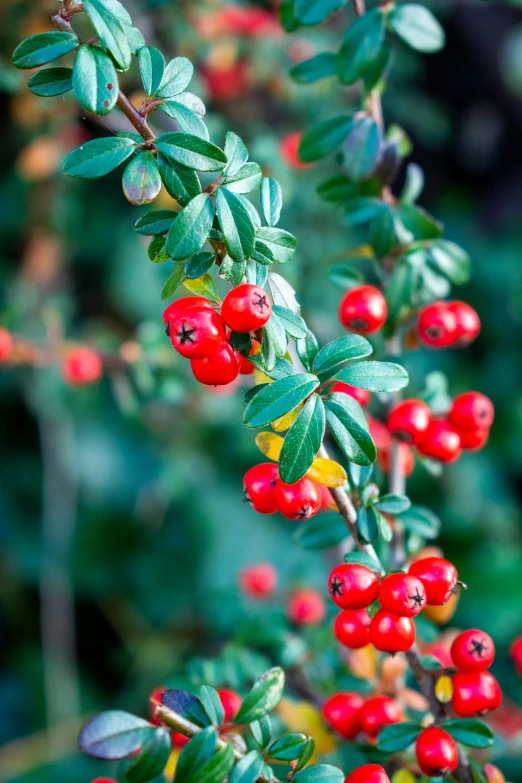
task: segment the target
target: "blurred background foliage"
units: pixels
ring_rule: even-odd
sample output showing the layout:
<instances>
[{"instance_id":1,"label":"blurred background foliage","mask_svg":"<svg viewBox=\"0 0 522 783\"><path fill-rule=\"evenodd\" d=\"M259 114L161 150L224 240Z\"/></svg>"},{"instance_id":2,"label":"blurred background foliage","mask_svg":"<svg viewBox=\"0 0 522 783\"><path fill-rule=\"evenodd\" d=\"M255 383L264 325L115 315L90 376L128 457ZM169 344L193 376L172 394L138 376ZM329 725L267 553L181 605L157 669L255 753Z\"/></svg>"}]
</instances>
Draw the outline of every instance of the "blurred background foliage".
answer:
<instances>
[{"instance_id":1,"label":"blurred background foliage","mask_svg":"<svg viewBox=\"0 0 522 783\"><path fill-rule=\"evenodd\" d=\"M167 271L148 261L143 240L132 229L141 212L124 201L118 174L93 182L69 181L60 172L64 156L81 141L127 128L119 113L100 119L83 116L74 98L38 99L26 90L27 74L9 66L10 54L22 37L48 29L53 0L3 0L0 9L2 127L0 196L1 320L20 338L35 341L87 341L106 351L108 372L100 385L75 390L66 388L55 363L0 372L0 574L0 780L28 783L84 781L103 772L102 765L73 753L79 717L112 705L145 714L149 690L202 669L201 659L225 655L225 665L208 675L218 684L238 686L266 662L253 655L265 631L280 640L268 655L293 663L308 643L314 648L332 635L318 629L299 640L284 623L284 601L296 585L324 587L328 565L320 554L303 551L292 542L293 525L281 517L259 517L242 500L242 475L260 458L252 433L241 425L242 394L214 394L192 380L162 334L160 293ZM464 352L414 350L406 358L414 393L421 390L425 373L440 369L448 375L451 394L475 388L491 397L498 413L488 447L478 455L467 454L437 479L418 466L408 485L412 500L432 507L444 520L440 544L470 589L461 599L450 627L484 627L499 646L494 671L511 701L501 720L505 734L522 736L522 686L506 653L511 639L521 632L522 348L522 2L432 2L445 27L448 44L443 52L423 58L397 44L393 73L384 99L385 121L402 125L415 145L411 158L425 168L426 188L420 202L447 224L447 236L470 251L475 269L471 284L458 293L479 311L484 328L479 340ZM305 318L324 342L339 335L336 311L341 292L328 282L327 270L359 242L333 207L318 200L314 187L335 164L299 169L287 164L280 139L355 104L356 95L325 80L310 86L295 86L288 77L289 67L321 50L335 49L346 23L340 16L319 28L286 35L275 22L242 34L227 29L220 0L126 0L125 4L148 41L171 55L187 55L197 64L196 92L206 98L212 137L220 144L228 128L241 135L266 174L277 176L285 190L284 225L300 239L296 261L283 272L296 290ZM272 562L280 573L277 601L262 610L238 597L237 570L260 559ZM500 743L497 762L511 780L522 779L521 764ZM125 78L124 90L139 102L139 78L133 70ZM53 667L55 640L66 655ZM152 122L168 130L170 119L154 115Z\"/></svg>"}]
</instances>

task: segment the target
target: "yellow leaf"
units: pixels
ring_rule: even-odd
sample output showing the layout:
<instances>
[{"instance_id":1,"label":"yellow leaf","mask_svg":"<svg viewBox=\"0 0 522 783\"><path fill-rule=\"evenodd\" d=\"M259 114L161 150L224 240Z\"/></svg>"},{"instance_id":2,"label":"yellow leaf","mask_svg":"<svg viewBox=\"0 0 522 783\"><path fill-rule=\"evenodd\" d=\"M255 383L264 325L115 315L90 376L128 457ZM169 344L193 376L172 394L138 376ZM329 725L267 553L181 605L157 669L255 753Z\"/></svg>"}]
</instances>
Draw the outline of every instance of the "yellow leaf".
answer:
<instances>
[{"instance_id":1,"label":"yellow leaf","mask_svg":"<svg viewBox=\"0 0 522 783\"><path fill-rule=\"evenodd\" d=\"M451 676L444 675L439 677L435 685L435 694L438 700L443 703L448 703L451 701L453 694L453 689Z\"/></svg>"},{"instance_id":2,"label":"yellow leaf","mask_svg":"<svg viewBox=\"0 0 522 783\"><path fill-rule=\"evenodd\" d=\"M284 439L280 436L270 432L260 432L255 439L256 444L260 450L267 458L277 462L278 462Z\"/></svg>"},{"instance_id":3,"label":"yellow leaf","mask_svg":"<svg viewBox=\"0 0 522 783\"><path fill-rule=\"evenodd\" d=\"M273 381L265 374L257 368L255 368L253 375L255 385L261 384L272 383Z\"/></svg>"},{"instance_id":4,"label":"yellow leaf","mask_svg":"<svg viewBox=\"0 0 522 783\"><path fill-rule=\"evenodd\" d=\"M276 709L278 714L289 731L301 733L314 737L316 744L315 750L317 754L327 754L333 752L336 746L335 740L332 735L326 728L319 712L314 706L304 701L299 701L295 702L283 697ZM311 761L314 762L314 756Z\"/></svg>"},{"instance_id":5,"label":"yellow leaf","mask_svg":"<svg viewBox=\"0 0 522 783\"><path fill-rule=\"evenodd\" d=\"M343 467L333 460L320 457L316 457L312 465L307 472L307 476L323 486L334 488L346 485L347 481L347 475Z\"/></svg>"},{"instance_id":6,"label":"yellow leaf","mask_svg":"<svg viewBox=\"0 0 522 783\"><path fill-rule=\"evenodd\" d=\"M391 778L391 783L416 783L416 779L412 772L405 768L401 768L396 771Z\"/></svg>"},{"instance_id":7,"label":"yellow leaf","mask_svg":"<svg viewBox=\"0 0 522 783\"><path fill-rule=\"evenodd\" d=\"M294 422L297 418L301 410L301 406L297 406L297 407L278 419L274 420L271 424L272 428L277 432L283 432L289 429Z\"/></svg>"},{"instance_id":8,"label":"yellow leaf","mask_svg":"<svg viewBox=\"0 0 522 783\"><path fill-rule=\"evenodd\" d=\"M365 679L372 680L376 677L377 659L377 653L375 649L372 645L368 645L362 648L350 651L349 658L349 667L352 673L356 676Z\"/></svg>"},{"instance_id":9,"label":"yellow leaf","mask_svg":"<svg viewBox=\"0 0 522 783\"><path fill-rule=\"evenodd\" d=\"M456 611L459 597L457 594L453 594L445 604L440 606L428 606L423 609L422 614L432 622L438 625L443 625L449 622L455 613Z\"/></svg>"},{"instance_id":10,"label":"yellow leaf","mask_svg":"<svg viewBox=\"0 0 522 783\"><path fill-rule=\"evenodd\" d=\"M174 748L171 753L168 761L163 773L167 781L171 781L173 780L177 763L180 753L180 748Z\"/></svg>"},{"instance_id":11,"label":"yellow leaf","mask_svg":"<svg viewBox=\"0 0 522 783\"><path fill-rule=\"evenodd\" d=\"M215 281L208 273L207 273L196 279L190 279L186 278L183 282L186 288L194 294L203 296L219 304L220 300Z\"/></svg>"}]
</instances>

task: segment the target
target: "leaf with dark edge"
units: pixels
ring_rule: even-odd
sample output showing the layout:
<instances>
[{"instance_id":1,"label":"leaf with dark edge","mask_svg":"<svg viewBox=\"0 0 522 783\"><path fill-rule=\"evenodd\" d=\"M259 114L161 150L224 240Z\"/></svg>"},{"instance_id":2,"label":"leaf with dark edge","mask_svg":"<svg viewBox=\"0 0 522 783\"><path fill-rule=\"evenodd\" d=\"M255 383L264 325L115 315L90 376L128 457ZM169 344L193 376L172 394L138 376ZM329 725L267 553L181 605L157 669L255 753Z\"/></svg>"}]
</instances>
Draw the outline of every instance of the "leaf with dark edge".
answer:
<instances>
[{"instance_id":1,"label":"leaf with dark edge","mask_svg":"<svg viewBox=\"0 0 522 783\"><path fill-rule=\"evenodd\" d=\"M490 727L478 719L471 718L467 719L456 719L450 720L444 723L444 729L458 742L469 747L478 748L486 748L492 746L494 739L494 734Z\"/></svg>"},{"instance_id":2,"label":"leaf with dark edge","mask_svg":"<svg viewBox=\"0 0 522 783\"><path fill-rule=\"evenodd\" d=\"M422 730L421 724L410 722L402 722L402 723L386 726L379 732L377 743L378 749L388 753L396 753L407 749L417 738Z\"/></svg>"},{"instance_id":3,"label":"leaf with dark edge","mask_svg":"<svg viewBox=\"0 0 522 783\"><path fill-rule=\"evenodd\" d=\"M218 693L214 688L208 685L202 685L199 691L199 699L202 706L211 723L214 725L219 726L224 722L225 714L223 706Z\"/></svg>"},{"instance_id":4,"label":"leaf with dark edge","mask_svg":"<svg viewBox=\"0 0 522 783\"><path fill-rule=\"evenodd\" d=\"M289 74L294 81L300 84L310 84L329 76L335 75L336 71L336 56L334 53L324 52L298 64L291 68Z\"/></svg>"},{"instance_id":5,"label":"leaf with dark edge","mask_svg":"<svg viewBox=\"0 0 522 783\"><path fill-rule=\"evenodd\" d=\"M207 726L210 721L198 698L192 694L188 692L176 689L166 689L161 695L161 703L175 712L200 726Z\"/></svg>"},{"instance_id":6,"label":"leaf with dark edge","mask_svg":"<svg viewBox=\"0 0 522 783\"><path fill-rule=\"evenodd\" d=\"M270 747L268 751L269 758L284 761L291 761L299 758L307 742L306 735L298 733L291 733L284 735L275 741Z\"/></svg>"},{"instance_id":7,"label":"leaf with dark edge","mask_svg":"<svg viewBox=\"0 0 522 783\"><path fill-rule=\"evenodd\" d=\"M142 205L150 203L158 196L161 189L161 179L154 154L150 152L141 151L133 158L127 166L124 173L122 182L124 195L131 204L138 205Z\"/></svg>"},{"instance_id":8,"label":"leaf with dark edge","mask_svg":"<svg viewBox=\"0 0 522 783\"><path fill-rule=\"evenodd\" d=\"M222 783L228 776L235 762L234 752L232 744L229 741L225 746L220 749L197 769L186 778L186 783Z\"/></svg>"},{"instance_id":9,"label":"leaf with dark edge","mask_svg":"<svg viewBox=\"0 0 522 783\"><path fill-rule=\"evenodd\" d=\"M163 155L158 153L157 158L158 166L163 183L169 195L173 197L182 206L186 206L190 200L201 192L201 185L198 176L196 172L181 165L176 164Z\"/></svg>"},{"instance_id":10,"label":"leaf with dark edge","mask_svg":"<svg viewBox=\"0 0 522 783\"><path fill-rule=\"evenodd\" d=\"M357 182L368 179L376 170L382 155L382 130L373 117L363 116L355 119L343 145L342 151L343 155L343 168L350 179Z\"/></svg>"},{"instance_id":11,"label":"leaf with dark edge","mask_svg":"<svg viewBox=\"0 0 522 783\"><path fill-rule=\"evenodd\" d=\"M345 35L338 55L337 70L339 81L343 84L352 84L363 77L378 55L384 35L384 17L382 11L377 8L366 12L363 16L355 20Z\"/></svg>"},{"instance_id":12,"label":"leaf with dark edge","mask_svg":"<svg viewBox=\"0 0 522 783\"><path fill-rule=\"evenodd\" d=\"M190 279L197 279L209 271L215 263L215 255L213 252L205 251L194 255L187 263L185 269L186 277Z\"/></svg>"}]
</instances>

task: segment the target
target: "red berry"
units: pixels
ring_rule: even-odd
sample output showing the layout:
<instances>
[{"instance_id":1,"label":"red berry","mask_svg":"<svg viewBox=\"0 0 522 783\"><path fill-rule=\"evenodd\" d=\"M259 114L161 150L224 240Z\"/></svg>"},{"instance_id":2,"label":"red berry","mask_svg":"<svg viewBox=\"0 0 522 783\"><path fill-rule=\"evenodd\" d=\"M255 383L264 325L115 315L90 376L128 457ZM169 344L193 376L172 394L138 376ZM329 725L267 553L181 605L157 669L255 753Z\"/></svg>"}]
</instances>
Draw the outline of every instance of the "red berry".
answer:
<instances>
[{"instance_id":1,"label":"red berry","mask_svg":"<svg viewBox=\"0 0 522 783\"><path fill-rule=\"evenodd\" d=\"M274 593L277 582L277 574L275 569L270 563L260 563L241 569L239 576L239 582L241 589L244 594L253 598L265 598L270 596Z\"/></svg>"},{"instance_id":2,"label":"red berry","mask_svg":"<svg viewBox=\"0 0 522 783\"><path fill-rule=\"evenodd\" d=\"M0 362L4 362L8 360L12 352L13 346L13 338L10 332L3 328L0 328Z\"/></svg>"},{"instance_id":3,"label":"red berry","mask_svg":"<svg viewBox=\"0 0 522 783\"><path fill-rule=\"evenodd\" d=\"M103 371L103 367L102 362L97 352L90 348L86 347L72 349L65 357L62 370L65 381L70 385L77 386L93 383L97 381L101 378Z\"/></svg>"},{"instance_id":4,"label":"red berry","mask_svg":"<svg viewBox=\"0 0 522 783\"><path fill-rule=\"evenodd\" d=\"M303 134L304 133L298 131L285 135L280 141L280 151L283 158L289 166L295 169L302 170L310 168L311 164L302 162L299 158L299 147Z\"/></svg>"},{"instance_id":5,"label":"red berry","mask_svg":"<svg viewBox=\"0 0 522 783\"><path fill-rule=\"evenodd\" d=\"M389 779L383 767L377 764L367 764L359 767L352 771L345 780L344 783L390 783Z\"/></svg>"},{"instance_id":6,"label":"red berry","mask_svg":"<svg viewBox=\"0 0 522 783\"><path fill-rule=\"evenodd\" d=\"M385 577L379 586L378 600L383 608L400 616L409 617L413 617L420 613L426 602L426 595L423 583L416 577L408 574L400 573L394 573Z\"/></svg>"},{"instance_id":7,"label":"red berry","mask_svg":"<svg viewBox=\"0 0 522 783\"><path fill-rule=\"evenodd\" d=\"M472 307L463 301L454 301L448 303L448 309L455 315L457 324L457 330L454 344L454 347L463 347L474 341L480 332L481 328L481 323L478 315Z\"/></svg>"},{"instance_id":8,"label":"red berry","mask_svg":"<svg viewBox=\"0 0 522 783\"><path fill-rule=\"evenodd\" d=\"M326 615L326 608L324 600L321 594L317 591L313 589L302 589L294 592L289 598L287 610L288 617L292 623L306 625L315 625L321 623L324 619Z\"/></svg>"},{"instance_id":9,"label":"red berry","mask_svg":"<svg viewBox=\"0 0 522 783\"><path fill-rule=\"evenodd\" d=\"M477 392L467 392L456 397L454 400L448 416L450 423L459 431L466 430L489 429L493 423L494 415L494 408L490 399L486 396Z\"/></svg>"},{"instance_id":10,"label":"red berry","mask_svg":"<svg viewBox=\"0 0 522 783\"><path fill-rule=\"evenodd\" d=\"M450 775L458 766L458 749L456 744L452 737L446 732L439 728L433 727L421 732L416 741L415 748L417 760L421 771L425 774L432 777L438 777Z\"/></svg>"},{"instance_id":11,"label":"red berry","mask_svg":"<svg viewBox=\"0 0 522 783\"><path fill-rule=\"evenodd\" d=\"M417 447L420 453L425 456L439 461L445 463L451 463L458 459L461 453L461 442L459 433L445 420L442 419L432 420L424 437Z\"/></svg>"},{"instance_id":12,"label":"red berry","mask_svg":"<svg viewBox=\"0 0 522 783\"><path fill-rule=\"evenodd\" d=\"M212 356L200 359L191 359L191 369L196 379L203 384L213 386L221 386L229 384L236 379L239 373L240 363L240 355L229 343L225 341Z\"/></svg>"},{"instance_id":13,"label":"red berry","mask_svg":"<svg viewBox=\"0 0 522 783\"><path fill-rule=\"evenodd\" d=\"M192 359L204 359L214 355L223 344L226 336L225 324L221 316L211 308L194 306L180 309L169 317L168 328L170 339L173 346L182 356Z\"/></svg>"},{"instance_id":14,"label":"red berry","mask_svg":"<svg viewBox=\"0 0 522 783\"><path fill-rule=\"evenodd\" d=\"M276 512L278 508L275 492L277 482L279 477L277 464L273 463L262 463L249 469L244 476L244 480L245 500L251 504L255 511L262 514L271 514Z\"/></svg>"},{"instance_id":15,"label":"red berry","mask_svg":"<svg viewBox=\"0 0 522 783\"><path fill-rule=\"evenodd\" d=\"M522 636L520 636L515 638L511 644L509 649L509 653L514 662L517 673L522 677Z\"/></svg>"},{"instance_id":16,"label":"red berry","mask_svg":"<svg viewBox=\"0 0 522 783\"><path fill-rule=\"evenodd\" d=\"M417 560L410 565L408 573L416 577L423 583L426 594L426 603L431 606L442 605L446 603L455 592L457 583L458 575L456 568L451 562L439 557L430 557Z\"/></svg>"},{"instance_id":17,"label":"red berry","mask_svg":"<svg viewBox=\"0 0 522 783\"><path fill-rule=\"evenodd\" d=\"M453 663L458 670L467 672L482 671L490 667L493 661L495 653L495 649L493 641L490 636L481 630L471 629L460 634L453 642L450 652Z\"/></svg>"},{"instance_id":18,"label":"red berry","mask_svg":"<svg viewBox=\"0 0 522 783\"><path fill-rule=\"evenodd\" d=\"M401 722L403 717L402 712L396 700L388 696L375 696L366 701L360 711L360 723L361 729L367 733L371 738L376 737L383 727Z\"/></svg>"},{"instance_id":19,"label":"red berry","mask_svg":"<svg viewBox=\"0 0 522 783\"><path fill-rule=\"evenodd\" d=\"M293 484L286 484L279 480L276 485L275 494L278 510L286 517L293 520L302 520L307 519L315 515L321 507L322 499L321 493L318 485L310 479L305 476L297 482Z\"/></svg>"},{"instance_id":20,"label":"red berry","mask_svg":"<svg viewBox=\"0 0 522 783\"><path fill-rule=\"evenodd\" d=\"M379 585L377 574L366 566L356 563L347 563L340 565L333 569L329 577L328 588L331 598L336 605L344 609L361 609L367 607L374 602L377 596Z\"/></svg>"},{"instance_id":21,"label":"red berry","mask_svg":"<svg viewBox=\"0 0 522 783\"><path fill-rule=\"evenodd\" d=\"M447 302L436 302L429 305L422 310L419 316L418 327L419 338L422 343L429 347L436 348L444 348L454 343L457 338L457 319L455 315L449 308Z\"/></svg>"},{"instance_id":22,"label":"red berry","mask_svg":"<svg viewBox=\"0 0 522 783\"><path fill-rule=\"evenodd\" d=\"M352 386L343 382L338 381L333 385L331 390L332 392L345 393L355 399L360 405L364 407L368 405L371 399L371 393L367 390Z\"/></svg>"},{"instance_id":23,"label":"red berry","mask_svg":"<svg viewBox=\"0 0 522 783\"><path fill-rule=\"evenodd\" d=\"M408 478L413 472L415 465L415 458L411 448L407 444L402 443L398 444L399 463L399 467L401 474ZM377 461L382 471L386 474L390 474L392 459L392 451L391 447L386 447L378 450L377 457Z\"/></svg>"},{"instance_id":24,"label":"red berry","mask_svg":"<svg viewBox=\"0 0 522 783\"><path fill-rule=\"evenodd\" d=\"M387 315L387 305L384 296L377 288L367 285L363 285L347 291L341 301L339 311L339 319L344 327L360 334L370 334L376 332L384 325Z\"/></svg>"},{"instance_id":25,"label":"red berry","mask_svg":"<svg viewBox=\"0 0 522 783\"><path fill-rule=\"evenodd\" d=\"M176 747L180 748L187 744L190 740L190 738L178 732L172 732L171 735L172 744Z\"/></svg>"},{"instance_id":26,"label":"red berry","mask_svg":"<svg viewBox=\"0 0 522 783\"><path fill-rule=\"evenodd\" d=\"M230 291L223 301L221 310L224 321L233 331L244 333L260 329L269 321L272 310L272 305L267 294L261 287L251 284L241 284Z\"/></svg>"},{"instance_id":27,"label":"red berry","mask_svg":"<svg viewBox=\"0 0 522 783\"><path fill-rule=\"evenodd\" d=\"M337 616L334 623L334 634L341 644L351 649L357 649L365 646L370 643L369 631L370 617L366 608L354 610L342 610Z\"/></svg>"},{"instance_id":28,"label":"red berry","mask_svg":"<svg viewBox=\"0 0 522 783\"><path fill-rule=\"evenodd\" d=\"M499 685L495 678L488 671L475 671L473 672L458 672L452 677L453 689L453 694L451 705L455 713L460 717L471 717L478 714L482 715L499 707L502 700L502 693Z\"/></svg>"},{"instance_id":29,"label":"red berry","mask_svg":"<svg viewBox=\"0 0 522 783\"><path fill-rule=\"evenodd\" d=\"M490 430L486 428L487 429L467 430L461 430L459 434L461 442L461 449L474 452L481 450L488 441Z\"/></svg>"},{"instance_id":30,"label":"red berry","mask_svg":"<svg viewBox=\"0 0 522 783\"><path fill-rule=\"evenodd\" d=\"M224 709L224 722L230 722L239 710L242 703L242 697L236 692L234 690L221 688L217 690L220 700Z\"/></svg>"},{"instance_id":31,"label":"red berry","mask_svg":"<svg viewBox=\"0 0 522 783\"><path fill-rule=\"evenodd\" d=\"M169 334L170 328L170 321L175 315L184 310L187 310L195 307L200 309L203 308L213 309L212 303L206 298L199 296L187 296L179 299L170 304L164 311L163 318L166 328L167 334Z\"/></svg>"},{"instance_id":32,"label":"red berry","mask_svg":"<svg viewBox=\"0 0 522 783\"><path fill-rule=\"evenodd\" d=\"M386 449L390 447L393 441L387 428L383 422L373 417L368 413L366 413L369 431L377 449Z\"/></svg>"},{"instance_id":33,"label":"red berry","mask_svg":"<svg viewBox=\"0 0 522 783\"><path fill-rule=\"evenodd\" d=\"M117 779L106 777L99 777L92 780L91 783L118 783Z\"/></svg>"},{"instance_id":34,"label":"red berry","mask_svg":"<svg viewBox=\"0 0 522 783\"><path fill-rule=\"evenodd\" d=\"M335 510L337 508L336 504L331 492L326 486L319 484L318 483L318 487L321 494L321 510L327 509L331 510Z\"/></svg>"},{"instance_id":35,"label":"red berry","mask_svg":"<svg viewBox=\"0 0 522 783\"><path fill-rule=\"evenodd\" d=\"M359 713L364 702L359 693L343 692L334 695L325 702L322 709L323 715L328 724L343 737L346 739L353 739L360 731Z\"/></svg>"},{"instance_id":36,"label":"red berry","mask_svg":"<svg viewBox=\"0 0 522 783\"><path fill-rule=\"evenodd\" d=\"M426 434L432 419L429 407L422 400L413 399L403 401L392 409L387 421L387 426L392 435L400 440L416 445L422 441Z\"/></svg>"},{"instance_id":37,"label":"red berry","mask_svg":"<svg viewBox=\"0 0 522 783\"><path fill-rule=\"evenodd\" d=\"M381 608L372 619L370 626L370 639L372 644L380 651L394 654L398 652L404 652L410 649L415 640L415 624L412 618L407 617L403 617Z\"/></svg>"}]
</instances>

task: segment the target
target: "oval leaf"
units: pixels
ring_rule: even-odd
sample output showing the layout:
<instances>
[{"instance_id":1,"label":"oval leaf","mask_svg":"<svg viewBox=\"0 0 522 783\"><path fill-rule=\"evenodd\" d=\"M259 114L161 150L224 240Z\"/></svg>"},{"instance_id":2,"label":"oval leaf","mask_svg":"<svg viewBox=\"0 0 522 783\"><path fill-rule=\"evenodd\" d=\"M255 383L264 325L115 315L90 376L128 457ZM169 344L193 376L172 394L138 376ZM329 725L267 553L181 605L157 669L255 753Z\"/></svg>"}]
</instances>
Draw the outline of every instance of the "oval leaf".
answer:
<instances>
[{"instance_id":1,"label":"oval leaf","mask_svg":"<svg viewBox=\"0 0 522 783\"><path fill-rule=\"evenodd\" d=\"M319 380L313 375L305 373L301 373L281 379L265 387L249 402L244 412L243 420L246 425L252 427L258 427L267 425L272 421L279 418L290 411L309 396L319 384Z\"/></svg>"},{"instance_id":2,"label":"oval leaf","mask_svg":"<svg viewBox=\"0 0 522 783\"><path fill-rule=\"evenodd\" d=\"M23 69L36 68L61 57L71 51L78 46L79 42L76 36L72 33L55 31L37 34L26 39L17 46L12 56L13 64L18 68Z\"/></svg>"},{"instance_id":3,"label":"oval leaf","mask_svg":"<svg viewBox=\"0 0 522 783\"><path fill-rule=\"evenodd\" d=\"M86 110L101 115L108 114L115 106L119 91L117 74L112 60L105 52L98 47L83 45L79 49L76 55L73 71L73 86L79 101Z\"/></svg>"},{"instance_id":4,"label":"oval leaf","mask_svg":"<svg viewBox=\"0 0 522 783\"><path fill-rule=\"evenodd\" d=\"M198 252L206 240L210 231L214 217L214 204L208 196L202 193L192 199L180 213L172 225L167 236L166 247L170 257L176 260L185 260Z\"/></svg>"},{"instance_id":5,"label":"oval leaf","mask_svg":"<svg viewBox=\"0 0 522 783\"><path fill-rule=\"evenodd\" d=\"M342 381L351 385L374 392L389 392L396 391L405 387L408 383L409 379L408 374L402 366L394 363L384 362L369 361L345 368L336 376L338 380Z\"/></svg>"},{"instance_id":6,"label":"oval leaf","mask_svg":"<svg viewBox=\"0 0 522 783\"><path fill-rule=\"evenodd\" d=\"M69 176L84 179L94 179L104 176L116 168L134 153L136 142L124 137L108 137L89 141L72 151L67 157L64 163L64 172Z\"/></svg>"},{"instance_id":7,"label":"oval leaf","mask_svg":"<svg viewBox=\"0 0 522 783\"><path fill-rule=\"evenodd\" d=\"M95 758L107 760L115 760L125 758L142 746L157 728L143 719L123 711L113 710L101 713L95 716L84 725L79 736L79 746L82 751Z\"/></svg>"},{"instance_id":8,"label":"oval leaf","mask_svg":"<svg viewBox=\"0 0 522 783\"><path fill-rule=\"evenodd\" d=\"M279 667L275 667L264 673L254 684L251 690L244 700L239 710L234 719L236 723L248 723L259 720L262 717L272 711L279 702L282 696L285 680L284 671Z\"/></svg>"}]
</instances>

